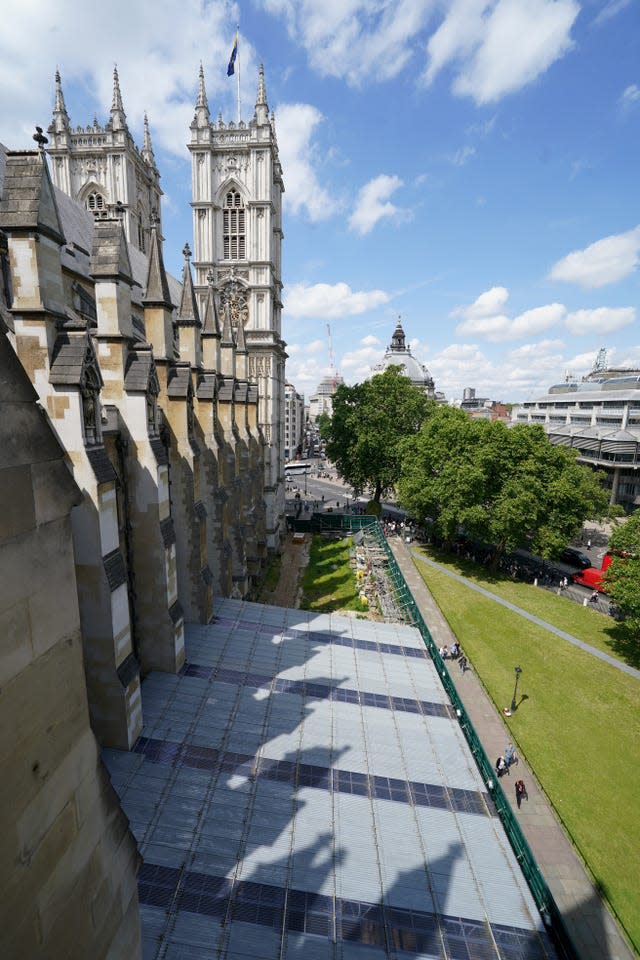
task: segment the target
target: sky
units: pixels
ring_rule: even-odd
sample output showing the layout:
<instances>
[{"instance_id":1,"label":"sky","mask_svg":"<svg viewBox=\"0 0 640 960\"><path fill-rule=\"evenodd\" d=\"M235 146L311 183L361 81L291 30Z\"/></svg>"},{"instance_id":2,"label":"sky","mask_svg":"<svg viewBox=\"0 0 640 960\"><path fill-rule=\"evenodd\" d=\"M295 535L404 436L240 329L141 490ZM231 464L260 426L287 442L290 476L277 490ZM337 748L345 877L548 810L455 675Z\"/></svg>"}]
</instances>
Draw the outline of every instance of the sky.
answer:
<instances>
[{"instance_id":1,"label":"sky","mask_svg":"<svg viewBox=\"0 0 640 960\"><path fill-rule=\"evenodd\" d=\"M0 142L13 149L31 148L34 125L49 126L53 103L55 70L59 69L72 125L106 121L111 102L113 65L117 64L127 121L139 145L146 110L162 185L165 263L179 277L184 243L191 240L189 133L202 61L212 117L236 118L236 82L225 74L238 23L240 28L241 119L253 116L259 63L264 63L268 104L274 112L284 177L283 336L288 345L287 378L308 399L322 377L337 370L347 383L361 382L382 357L399 315L414 356L428 367L437 388L453 403L470 386L482 397L512 403L539 396L568 375L586 376L603 346L610 367L640 366L639 296L640 222L640 0L245 0L241 3L194 0L84 0L4 0L0 38Z\"/></svg>"}]
</instances>

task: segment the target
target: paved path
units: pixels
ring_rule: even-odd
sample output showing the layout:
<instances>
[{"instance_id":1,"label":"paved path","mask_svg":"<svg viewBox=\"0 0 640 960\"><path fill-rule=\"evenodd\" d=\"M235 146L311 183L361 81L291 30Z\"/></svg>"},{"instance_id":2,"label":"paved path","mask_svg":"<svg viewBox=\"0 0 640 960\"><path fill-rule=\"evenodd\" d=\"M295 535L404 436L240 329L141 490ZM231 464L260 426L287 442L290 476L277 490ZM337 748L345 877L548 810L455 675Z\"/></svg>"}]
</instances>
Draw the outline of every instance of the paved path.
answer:
<instances>
[{"instance_id":1,"label":"paved path","mask_svg":"<svg viewBox=\"0 0 640 960\"><path fill-rule=\"evenodd\" d=\"M578 855L566 836L553 810L526 763L526 759L521 757L514 776L503 777L501 784L565 921L568 930L581 960L630 960L637 955L627 944L611 914L597 892ZM447 663L454 683L487 754L491 757L502 755L512 735L472 669L461 675L454 665ZM414 565L409 549L400 539L392 538L390 545L417 604L438 647L451 644L454 636ZM518 811L515 800L514 783L521 778L526 782L529 798Z\"/></svg>"},{"instance_id":2,"label":"paved path","mask_svg":"<svg viewBox=\"0 0 640 960\"><path fill-rule=\"evenodd\" d=\"M475 583L469 579L453 572L445 567L426 557L421 551L412 548L410 553L422 562L436 568L441 572L490 599L563 639L606 662L610 665L640 680L640 670L634 668L607 653L587 644L578 638L548 623Z\"/></svg>"}]
</instances>

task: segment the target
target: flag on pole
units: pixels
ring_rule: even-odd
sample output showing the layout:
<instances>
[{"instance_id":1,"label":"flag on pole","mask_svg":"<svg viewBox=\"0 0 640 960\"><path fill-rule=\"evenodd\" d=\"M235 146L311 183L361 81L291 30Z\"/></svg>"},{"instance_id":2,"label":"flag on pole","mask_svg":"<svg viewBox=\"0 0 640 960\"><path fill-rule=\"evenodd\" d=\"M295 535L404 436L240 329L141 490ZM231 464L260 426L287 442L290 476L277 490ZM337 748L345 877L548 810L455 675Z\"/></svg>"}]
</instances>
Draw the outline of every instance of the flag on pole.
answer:
<instances>
[{"instance_id":1,"label":"flag on pole","mask_svg":"<svg viewBox=\"0 0 640 960\"><path fill-rule=\"evenodd\" d=\"M238 49L239 33L237 30L236 34L233 47L231 53L227 69L227 76L232 76L235 72L235 62L237 55Z\"/></svg>"}]
</instances>

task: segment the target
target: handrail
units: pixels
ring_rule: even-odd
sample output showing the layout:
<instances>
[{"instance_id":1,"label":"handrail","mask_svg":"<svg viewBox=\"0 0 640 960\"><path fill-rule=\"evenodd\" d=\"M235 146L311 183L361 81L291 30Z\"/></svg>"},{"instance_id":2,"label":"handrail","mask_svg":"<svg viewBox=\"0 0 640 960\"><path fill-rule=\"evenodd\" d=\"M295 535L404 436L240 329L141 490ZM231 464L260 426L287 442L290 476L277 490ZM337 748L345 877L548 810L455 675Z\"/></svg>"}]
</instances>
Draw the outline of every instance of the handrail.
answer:
<instances>
[{"instance_id":1,"label":"handrail","mask_svg":"<svg viewBox=\"0 0 640 960\"><path fill-rule=\"evenodd\" d=\"M325 531L338 531L350 533L365 530L385 552L388 560L387 572L397 592L396 602L404 613L406 620L417 628L433 661L442 684L452 704L457 718L526 881L547 928L552 935L561 960L580 960L560 911L510 805L507 800L489 759L447 669L379 523L376 517L365 515L322 514L315 513L309 518L289 519L289 527L297 532L321 533Z\"/></svg>"}]
</instances>

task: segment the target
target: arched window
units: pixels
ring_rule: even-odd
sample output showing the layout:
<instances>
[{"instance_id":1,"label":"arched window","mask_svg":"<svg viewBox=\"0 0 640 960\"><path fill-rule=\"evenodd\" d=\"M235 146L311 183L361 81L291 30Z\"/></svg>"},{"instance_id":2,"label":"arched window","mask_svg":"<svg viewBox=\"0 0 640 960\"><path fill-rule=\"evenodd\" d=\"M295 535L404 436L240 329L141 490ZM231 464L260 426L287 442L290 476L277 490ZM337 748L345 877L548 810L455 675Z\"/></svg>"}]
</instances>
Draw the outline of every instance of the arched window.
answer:
<instances>
[{"instance_id":1,"label":"arched window","mask_svg":"<svg viewBox=\"0 0 640 960\"><path fill-rule=\"evenodd\" d=\"M141 204L138 204L137 213L138 223L137 221L138 241L138 247L144 254L145 250L145 233L143 223L143 212Z\"/></svg>"},{"instance_id":2,"label":"arched window","mask_svg":"<svg viewBox=\"0 0 640 960\"><path fill-rule=\"evenodd\" d=\"M245 259L245 211L240 193L233 188L226 195L223 210L223 238L224 260Z\"/></svg>"},{"instance_id":3,"label":"arched window","mask_svg":"<svg viewBox=\"0 0 640 960\"><path fill-rule=\"evenodd\" d=\"M99 191L92 191L88 196L86 202L87 209L95 213L100 213L106 211L107 205L105 197Z\"/></svg>"}]
</instances>

